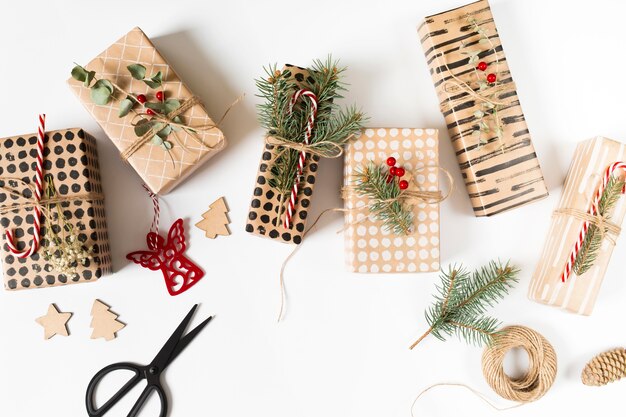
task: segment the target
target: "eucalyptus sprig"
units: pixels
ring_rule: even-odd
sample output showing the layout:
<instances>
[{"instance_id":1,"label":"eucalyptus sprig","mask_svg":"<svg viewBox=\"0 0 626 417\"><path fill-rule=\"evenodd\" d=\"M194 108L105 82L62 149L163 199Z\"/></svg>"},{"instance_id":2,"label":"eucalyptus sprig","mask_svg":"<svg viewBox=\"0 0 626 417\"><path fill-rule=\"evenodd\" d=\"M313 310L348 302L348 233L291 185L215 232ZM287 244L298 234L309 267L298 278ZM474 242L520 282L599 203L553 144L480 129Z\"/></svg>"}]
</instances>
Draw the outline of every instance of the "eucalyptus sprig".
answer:
<instances>
[{"instance_id":1,"label":"eucalyptus sprig","mask_svg":"<svg viewBox=\"0 0 626 417\"><path fill-rule=\"evenodd\" d=\"M425 316L430 328L415 342L409 347L412 349L430 334L443 341L448 337L454 334L464 339L467 343L477 345L490 344L500 325L500 321L495 318L484 315L488 307L492 307L505 296L518 280L519 270L508 262L503 265L500 261L492 261L488 264L471 273L461 266L450 266L448 271L441 274L441 284L436 287L438 292L435 296L435 303L425 311Z\"/></svg>"},{"instance_id":2,"label":"eucalyptus sprig","mask_svg":"<svg viewBox=\"0 0 626 417\"><path fill-rule=\"evenodd\" d=\"M354 189L357 195L367 197L370 201L368 206L369 210L377 220L383 221L383 228L392 232L397 235L407 235L413 230L413 212L399 198L401 191L396 180L389 181L390 175L388 166L383 164L379 165L369 161L367 165L357 167L353 175Z\"/></svg>"},{"instance_id":3,"label":"eucalyptus sprig","mask_svg":"<svg viewBox=\"0 0 626 417\"><path fill-rule=\"evenodd\" d=\"M96 72L88 70L82 66L76 64L71 72L71 76L90 90L91 100L98 105L107 105L113 100L117 100L116 93L126 98L119 100L118 111L118 117L122 118L129 114L136 106L142 106L149 110L145 114L139 113L143 117L134 125L134 131L137 136L141 137L150 131L156 132L151 141L154 145L158 145L168 151L172 148L172 142L168 140L168 136L174 132L181 131L180 127L149 116L151 112L168 115L180 107L182 103L177 99L168 99L163 101L149 102L145 100L145 95L141 101L139 96L125 91L110 80L96 78ZM163 77L160 70L146 78L147 71L146 67L140 64L131 64L126 67L132 78L144 82L150 89L160 89L163 84ZM175 116L171 121L178 124L184 123L181 116Z\"/></svg>"},{"instance_id":4,"label":"eucalyptus sprig","mask_svg":"<svg viewBox=\"0 0 626 417\"><path fill-rule=\"evenodd\" d=\"M43 258L50 263L47 270L52 270L65 275L70 278L78 276L77 270L80 265L85 266L93 257L95 246L87 247L80 240L77 232L75 226L68 222L58 202L53 210L51 204L47 204L44 212L46 220L42 242ZM46 199L50 199L57 195L53 180L51 176L46 176L46 182L44 191Z\"/></svg>"},{"instance_id":5,"label":"eucalyptus sprig","mask_svg":"<svg viewBox=\"0 0 626 417\"><path fill-rule=\"evenodd\" d=\"M590 223L587 232L576 257L572 268L575 274L580 276L589 270L595 263L605 235L609 229L601 230L596 224ZM622 177L611 176L598 202L598 215L604 218L604 220L610 220L612 210L622 194L626 182Z\"/></svg>"},{"instance_id":6,"label":"eucalyptus sprig","mask_svg":"<svg viewBox=\"0 0 626 417\"><path fill-rule=\"evenodd\" d=\"M325 61L315 60L311 67L307 68L308 76L300 80L296 80L289 66L280 72L275 64L265 68L266 76L256 80L258 95L263 101L257 107L260 124L266 129L268 136L274 136L293 143L303 143L311 106L309 100L303 100L295 105L292 112L289 112L289 104L294 93L301 88L305 88L313 92L317 98L317 112L310 144L319 144L321 150L331 149L344 144L361 130L366 116L354 106L343 109L337 104L337 100L342 98L342 92L346 90L346 84L340 80L346 68L340 66L329 56ZM285 201L292 188L297 170L298 150L283 147L270 168L271 177L269 183L278 193L280 201Z\"/></svg>"}]
</instances>

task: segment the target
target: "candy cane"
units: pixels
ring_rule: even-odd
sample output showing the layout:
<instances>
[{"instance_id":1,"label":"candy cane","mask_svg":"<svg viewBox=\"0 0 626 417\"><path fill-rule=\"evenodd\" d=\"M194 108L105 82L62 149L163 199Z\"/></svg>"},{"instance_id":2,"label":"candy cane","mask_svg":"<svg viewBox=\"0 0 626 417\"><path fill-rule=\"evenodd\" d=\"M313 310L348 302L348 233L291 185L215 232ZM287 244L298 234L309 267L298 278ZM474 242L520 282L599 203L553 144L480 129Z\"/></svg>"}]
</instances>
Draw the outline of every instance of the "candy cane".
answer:
<instances>
[{"instance_id":1,"label":"candy cane","mask_svg":"<svg viewBox=\"0 0 626 417\"><path fill-rule=\"evenodd\" d=\"M598 208L599 202L611 176L618 170L626 171L626 163L622 162L615 162L606 168L601 184L594 195L591 206L588 213L595 217L598 213ZM569 278L572 272L573 266L586 236L590 225L590 221L584 221L577 240L569 256L563 272L561 275L561 281L564 282ZM623 195L626 191L626 186L621 190Z\"/></svg>"},{"instance_id":2,"label":"candy cane","mask_svg":"<svg viewBox=\"0 0 626 417\"><path fill-rule=\"evenodd\" d=\"M315 94L309 90L305 89L301 89L296 92L292 98L289 105L289 115L293 112L294 105L301 96L309 98L311 102L311 111L307 123L307 127L304 136L304 143L309 146L313 131L313 130L317 113L317 98ZM296 201L299 190L299 185L300 177L303 173L306 156L306 152L302 150L299 155L298 162L297 171L291 193L284 219L284 228L291 228L291 222L295 209Z\"/></svg>"},{"instance_id":3,"label":"candy cane","mask_svg":"<svg viewBox=\"0 0 626 417\"><path fill-rule=\"evenodd\" d=\"M7 245L10 251L19 258L26 258L31 256L38 250L40 242L41 226L41 210L39 206L34 206L33 238L29 248L21 251L15 246L13 233L10 229L5 231L7 241ZM39 123L37 135L37 153L36 164L35 187L35 195L37 203L41 201L43 193L43 154L45 130L45 113L39 116Z\"/></svg>"}]
</instances>

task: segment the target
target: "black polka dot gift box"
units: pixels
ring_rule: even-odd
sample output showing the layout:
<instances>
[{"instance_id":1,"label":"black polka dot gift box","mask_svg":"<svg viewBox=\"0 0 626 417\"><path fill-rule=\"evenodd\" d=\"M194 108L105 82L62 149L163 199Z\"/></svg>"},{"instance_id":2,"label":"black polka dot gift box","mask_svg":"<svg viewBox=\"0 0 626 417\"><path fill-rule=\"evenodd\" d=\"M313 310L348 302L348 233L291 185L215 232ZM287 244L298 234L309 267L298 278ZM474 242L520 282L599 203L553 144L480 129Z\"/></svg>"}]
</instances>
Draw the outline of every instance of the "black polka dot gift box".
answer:
<instances>
[{"instance_id":1,"label":"black polka dot gift box","mask_svg":"<svg viewBox=\"0 0 626 417\"><path fill-rule=\"evenodd\" d=\"M299 244L302 240L315 183L320 157L316 155L307 154L304 161L302 173L299 177L298 191L290 215L290 225L285 225L285 217L290 209L290 193L281 193L274 182L273 168L279 158L287 152L293 153L293 159L297 161L297 151L293 149L287 149L268 140L264 146L259 167L257 174L246 227L247 232L286 243ZM313 82L306 69L286 64L282 71L289 71L291 80L298 86Z\"/></svg>"},{"instance_id":2,"label":"black polka dot gift box","mask_svg":"<svg viewBox=\"0 0 626 417\"><path fill-rule=\"evenodd\" d=\"M119 150L121 158L130 164L148 187L156 194L166 194L226 146L226 140L221 131L207 113L201 101L184 83L140 28L136 27L84 66L75 65L68 83L72 90Z\"/></svg>"},{"instance_id":3,"label":"black polka dot gift box","mask_svg":"<svg viewBox=\"0 0 626 417\"><path fill-rule=\"evenodd\" d=\"M418 30L429 70L436 90L441 111L445 118L448 130L469 195L475 216L490 216L545 198L548 193L513 80L488 1L481 0L464 6L426 17Z\"/></svg>"},{"instance_id":4,"label":"black polka dot gift box","mask_svg":"<svg viewBox=\"0 0 626 417\"><path fill-rule=\"evenodd\" d=\"M43 143L42 176L37 176L38 136L34 134L0 139L0 231L2 235L1 257L3 270L4 285L7 290L39 288L94 281L111 271L111 264L104 205L95 139L81 129L76 128L46 132ZM35 245L35 235L40 238ZM39 177L42 185L37 187ZM41 191L38 199L38 187Z\"/></svg>"}]
</instances>

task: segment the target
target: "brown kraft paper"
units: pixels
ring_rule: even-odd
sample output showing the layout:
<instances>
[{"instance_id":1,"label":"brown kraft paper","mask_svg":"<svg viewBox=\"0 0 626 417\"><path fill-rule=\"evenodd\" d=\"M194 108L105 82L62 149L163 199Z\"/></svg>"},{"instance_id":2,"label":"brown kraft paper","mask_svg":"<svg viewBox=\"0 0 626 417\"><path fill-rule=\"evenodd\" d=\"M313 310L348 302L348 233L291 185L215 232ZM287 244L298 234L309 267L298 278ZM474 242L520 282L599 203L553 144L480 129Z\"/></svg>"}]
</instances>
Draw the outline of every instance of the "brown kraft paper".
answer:
<instances>
[{"instance_id":1,"label":"brown kraft paper","mask_svg":"<svg viewBox=\"0 0 626 417\"><path fill-rule=\"evenodd\" d=\"M172 133L177 139L167 139L174 145L169 151L148 141L126 159L153 192L162 195L170 191L200 166L224 148L226 141L221 131L215 127L208 130L197 130L194 137L184 130ZM149 88L144 82L132 78L126 67L132 64L141 64L145 66L147 76L161 70L163 77L162 89L166 98L179 99L182 103L194 96L140 28L136 27L86 65L86 70L96 71L96 79L103 78L108 79L124 90L136 94L145 94L149 101L156 101L155 95L157 90ZM89 111L118 149L122 153L139 139L134 130L133 123L142 118L137 113L146 111L137 107L122 119L118 117L119 100L124 99L119 93L115 93L115 99L106 105L98 105L93 103L90 97L90 90L77 80L70 78L68 84L84 106ZM202 103L198 103L180 115L185 125L190 127L213 124ZM187 150L180 146L180 141Z\"/></svg>"},{"instance_id":2,"label":"brown kraft paper","mask_svg":"<svg viewBox=\"0 0 626 417\"><path fill-rule=\"evenodd\" d=\"M427 17L417 29L449 133L470 198L476 216L490 216L546 197L548 193L508 65L488 2L483 0ZM498 84L502 90L496 92L496 98L502 105L497 114L503 128L501 139L493 132L485 134L486 144L481 145L472 132L479 127L479 119L474 113L481 108L483 101L463 90L454 89L459 80L465 83L486 77L497 66ZM481 50L479 60L487 63L489 69L484 72L476 70L476 62L470 62L470 57L463 54L469 51ZM480 28L486 30L490 43L480 42L480 36L473 25L468 22L469 17L475 19ZM471 88L478 94L482 94L473 81Z\"/></svg>"},{"instance_id":3,"label":"brown kraft paper","mask_svg":"<svg viewBox=\"0 0 626 417\"><path fill-rule=\"evenodd\" d=\"M46 132L43 171L44 178L52 177L58 197L70 197L91 193L100 195L100 199L64 201L59 203L67 221L77 232L79 241L87 248L93 247L93 258L77 268L77 276L69 277L55 271L50 263L43 259L41 245L36 253L25 259L14 256L8 249L5 230L13 230L17 247L20 251L29 246L32 238L34 216L32 207L22 207L11 210L0 216L0 232L2 236L1 254L5 289L11 290L39 288L94 281L103 275L111 272L111 261L96 144L94 138L79 128ZM31 196L30 189L17 179L34 185L36 159L37 135L33 134L0 139L0 208L24 203L29 200L11 194L9 190L16 191L26 197ZM42 215L42 240L47 226L46 217ZM54 203L50 208L56 212Z\"/></svg>"},{"instance_id":4,"label":"brown kraft paper","mask_svg":"<svg viewBox=\"0 0 626 417\"><path fill-rule=\"evenodd\" d=\"M596 260L591 268L579 277L573 272L565 282L561 282L561 276L570 253L579 235L583 221L574 217L565 215L554 215L552 220L546 241L539 261L533 275L528 294L530 299L546 304L560 307L572 312L585 315L591 314L613 251L614 245L608 237L604 238ZM575 209L587 212L591 205L592 200L607 167L616 161L626 161L626 145L603 137L597 137L578 144L564 184L563 190L557 210ZM626 198L622 195L610 214L610 222L621 226L626 212Z\"/></svg>"},{"instance_id":5,"label":"brown kraft paper","mask_svg":"<svg viewBox=\"0 0 626 417\"><path fill-rule=\"evenodd\" d=\"M439 253L439 203L420 203L413 206L413 232L405 236L396 235L382 227L382 222L374 218L365 207L368 202L367 197L358 195L353 190L346 195L344 208L348 210L345 215L346 228L345 233L346 262L349 270L353 272L381 273L390 272L431 272L440 270ZM434 129L369 128L364 130L361 136L348 144L345 155L344 187L349 188L353 183L353 174L358 167L367 165L371 161L377 165L384 164L388 157L396 158L398 166L404 167L406 171L405 178L420 190L435 192L439 190L438 170L438 131Z\"/></svg>"},{"instance_id":6,"label":"brown kraft paper","mask_svg":"<svg viewBox=\"0 0 626 417\"><path fill-rule=\"evenodd\" d=\"M280 195L269 183L272 177L271 172L272 165L283 148L275 145L265 144L258 171L246 227L247 232L260 236L267 237L285 243L297 244L301 243L305 229L307 217L316 178L320 157L316 155L307 155L300 184L300 188L290 229L286 229L283 224L283 217L287 200L279 201ZM286 65L283 71L289 68L296 83L308 75L307 69L290 65Z\"/></svg>"}]
</instances>

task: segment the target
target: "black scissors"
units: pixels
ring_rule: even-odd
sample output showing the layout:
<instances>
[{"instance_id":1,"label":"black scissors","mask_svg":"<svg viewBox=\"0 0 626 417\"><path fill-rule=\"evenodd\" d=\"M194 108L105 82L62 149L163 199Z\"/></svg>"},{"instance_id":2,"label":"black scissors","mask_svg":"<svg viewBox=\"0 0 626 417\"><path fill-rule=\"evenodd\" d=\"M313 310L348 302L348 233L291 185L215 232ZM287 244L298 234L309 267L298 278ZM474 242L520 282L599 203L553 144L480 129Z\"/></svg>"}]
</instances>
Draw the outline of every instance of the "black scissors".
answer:
<instances>
[{"instance_id":1,"label":"black scissors","mask_svg":"<svg viewBox=\"0 0 626 417\"><path fill-rule=\"evenodd\" d=\"M160 399L161 405L160 417L166 417L168 409L168 401L160 381L161 373L199 333L209 322L214 316L209 317L183 337L182 336L198 305L195 304L149 365L143 366L127 362L114 363L104 368L94 375L88 386L86 394L86 404L88 415L92 417L100 417L107 412L134 387L142 380L147 380L147 385L130 411L127 417L135 417L145 404L153 392L156 392ZM135 374L124 386L99 408L95 408L95 390L103 378L110 373L121 370L130 370Z\"/></svg>"}]
</instances>

